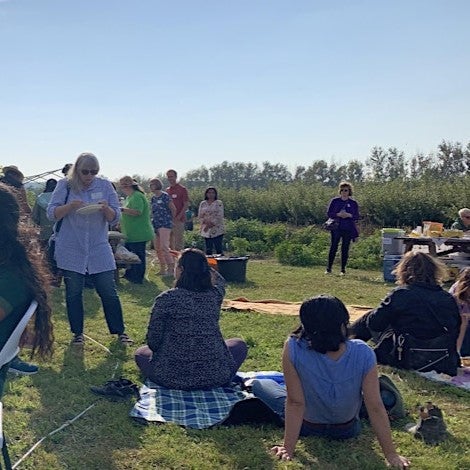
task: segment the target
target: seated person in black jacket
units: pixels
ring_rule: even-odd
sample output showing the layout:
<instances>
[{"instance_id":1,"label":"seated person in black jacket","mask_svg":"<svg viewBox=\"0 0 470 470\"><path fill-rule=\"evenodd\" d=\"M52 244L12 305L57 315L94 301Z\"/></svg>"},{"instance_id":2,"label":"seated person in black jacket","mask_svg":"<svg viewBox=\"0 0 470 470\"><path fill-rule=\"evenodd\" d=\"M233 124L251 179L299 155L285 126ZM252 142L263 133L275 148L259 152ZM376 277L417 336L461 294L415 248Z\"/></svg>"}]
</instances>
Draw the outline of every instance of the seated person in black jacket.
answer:
<instances>
[{"instance_id":1,"label":"seated person in black jacket","mask_svg":"<svg viewBox=\"0 0 470 470\"><path fill-rule=\"evenodd\" d=\"M350 329L353 336L364 341L371 339L380 342L381 334L389 330L397 335L407 333L419 339L432 339L443 335L446 331L451 337L455 337L455 349L452 345L450 361L453 365L452 370L461 362L456 347L457 338L459 334L461 320L458 307L453 297L440 286L445 273L445 265L437 259L424 252L407 252L394 270L398 286L381 303L378 307L354 322ZM391 354L383 354L382 344L375 348L378 362L398 367L402 365ZM435 371L450 373L445 370L449 366L436 364Z\"/></svg>"}]
</instances>

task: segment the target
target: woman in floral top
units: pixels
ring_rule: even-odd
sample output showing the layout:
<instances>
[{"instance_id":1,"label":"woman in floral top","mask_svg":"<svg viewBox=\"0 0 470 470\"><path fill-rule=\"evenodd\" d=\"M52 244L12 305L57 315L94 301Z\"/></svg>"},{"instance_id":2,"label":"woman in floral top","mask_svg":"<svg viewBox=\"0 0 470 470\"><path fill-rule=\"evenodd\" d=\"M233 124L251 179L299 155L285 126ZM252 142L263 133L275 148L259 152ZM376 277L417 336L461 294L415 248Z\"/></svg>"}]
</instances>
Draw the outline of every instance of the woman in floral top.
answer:
<instances>
[{"instance_id":1,"label":"woman in floral top","mask_svg":"<svg viewBox=\"0 0 470 470\"><path fill-rule=\"evenodd\" d=\"M205 192L204 196L204 200L199 204L198 217L201 223L200 233L205 240L206 254L209 255L213 254L214 248L216 254L223 254L223 234L225 233L224 218L224 209L222 201L218 199L217 189L213 187L208 187Z\"/></svg>"},{"instance_id":2,"label":"woman in floral top","mask_svg":"<svg viewBox=\"0 0 470 470\"><path fill-rule=\"evenodd\" d=\"M174 259L170 252L170 235L172 227L172 220L176 213L176 209L168 194L162 190L162 182L157 178L150 180L150 188L154 195L151 197L152 223L156 235L155 242L155 247L160 265L160 274L170 276L174 275Z\"/></svg>"}]
</instances>

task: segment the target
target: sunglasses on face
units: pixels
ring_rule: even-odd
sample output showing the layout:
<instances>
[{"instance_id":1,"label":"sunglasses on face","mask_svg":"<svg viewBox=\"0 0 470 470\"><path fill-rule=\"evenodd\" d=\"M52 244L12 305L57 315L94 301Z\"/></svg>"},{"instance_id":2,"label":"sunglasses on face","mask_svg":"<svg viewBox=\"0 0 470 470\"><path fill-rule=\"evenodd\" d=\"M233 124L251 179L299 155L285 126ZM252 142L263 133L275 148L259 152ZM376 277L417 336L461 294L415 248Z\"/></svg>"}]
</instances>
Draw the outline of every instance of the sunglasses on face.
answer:
<instances>
[{"instance_id":1,"label":"sunglasses on face","mask_svg":"<svg viewBox=\"0 0 470 470\"><path fill-rule=\"evenodd\" d=\"M349 192L349 189L345 188L344 188L339 191L341 192Z\"/></svg>"},{"instance_id":2,"label":"sunglasses on face","mask_svg":"<svg viewBox=\"0 0 470 470\"><path fill-rule=\"evenodd\" d=\"M81 174L86 176L86 175L90 174L92 175L96 175L98 174L98 170L95 169L91 170L86 169L82 169L81 172Z\"/></svg>"}]
</instances>

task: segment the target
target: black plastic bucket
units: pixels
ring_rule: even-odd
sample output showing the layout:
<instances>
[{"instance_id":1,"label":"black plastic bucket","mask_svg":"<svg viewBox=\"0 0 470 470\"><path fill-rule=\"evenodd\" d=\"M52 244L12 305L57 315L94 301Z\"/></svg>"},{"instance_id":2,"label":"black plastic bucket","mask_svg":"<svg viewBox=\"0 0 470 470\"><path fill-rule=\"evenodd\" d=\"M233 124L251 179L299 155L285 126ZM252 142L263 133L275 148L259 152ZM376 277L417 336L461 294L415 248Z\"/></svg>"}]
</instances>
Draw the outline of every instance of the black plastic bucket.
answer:
<instances>
[{"instance_id":1,"label":"black plastic bucket","mask_svg":"<svg viewBox=\"0 0 470 470\"><path fill-rule=\"evenodd\" d=\"M246 269L248 258L246 255L241 257L217 257L217 268L219 273L224 277L227 282L246 282Z\"/></svg>"}]
</instances>

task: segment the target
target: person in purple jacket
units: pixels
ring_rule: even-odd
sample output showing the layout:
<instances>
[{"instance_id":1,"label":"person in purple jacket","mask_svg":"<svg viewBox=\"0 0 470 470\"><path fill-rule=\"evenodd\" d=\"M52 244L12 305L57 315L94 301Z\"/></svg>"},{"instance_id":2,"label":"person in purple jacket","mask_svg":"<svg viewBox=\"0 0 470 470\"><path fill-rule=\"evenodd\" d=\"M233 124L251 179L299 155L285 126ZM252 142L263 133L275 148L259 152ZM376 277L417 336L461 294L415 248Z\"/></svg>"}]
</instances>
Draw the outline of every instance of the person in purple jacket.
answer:
<instances>
[{"instance_id":1,"label":"person in purple jacket","mask_svg":"<svg viewBox=\"0 0 470 470\"><path fill-rule=\"evenodd\" d=\"M338 248L340 240L342 242L341 249L341 275L345 275L349 253L349 249L351 241L355 241L359 234L356 224L360 217L358 203L351 197L353 193L353 189L350 183L344 181L339 184L339 196L332 199L329 204L327 211L328 218L336 219L339 223L338 228L331 231L331 243L328 258L327 268L325 274L331 274L333 264Z\"/></svg>"},{"instance_id":2,"label":"person in purple jacket","mask_svg":"<svg viewBox=\"0 0 470 470\"><path fill-rule=\"evenodd\" d=\"M65 284L67 313L73 337L72 344L81 345L84 341L83 329L84 323L83 291L86 273L89 275L101 300L110 333L118 335L118 340L124 345L133 343L125 332L121 303L117 293L114 277L116 266L113 252L108 240L108 225L114 225L119 221L121 213L118 196L111 182L98 176L99 164L95 155L91 153L81 153L66 178L59 181L53 193L47 209L48 218L56 222L62 220L60 230L55 232L55 258L58 268L63 271Z\"/></svg>"}]
</instances>

